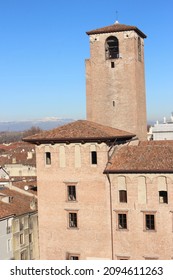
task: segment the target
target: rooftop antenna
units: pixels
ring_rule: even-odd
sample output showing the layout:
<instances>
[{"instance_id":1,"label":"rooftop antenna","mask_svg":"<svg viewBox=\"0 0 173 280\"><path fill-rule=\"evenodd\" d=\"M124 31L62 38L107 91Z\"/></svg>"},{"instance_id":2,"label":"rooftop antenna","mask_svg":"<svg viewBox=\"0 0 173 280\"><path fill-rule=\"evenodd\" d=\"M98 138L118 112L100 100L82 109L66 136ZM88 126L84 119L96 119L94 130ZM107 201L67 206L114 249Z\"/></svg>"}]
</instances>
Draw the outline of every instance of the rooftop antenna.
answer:
<instances>
[{"instance_id":1,"label":"rooftop antenna","mask_svg":"<svg viewBox=\"0 0 173 280\"><path fill-rule=\"evenodd\" d=\"M116 19L115 24L116 24L120 23L118 21L118 11L116 9Z\"/></svg>"}]
</instances>

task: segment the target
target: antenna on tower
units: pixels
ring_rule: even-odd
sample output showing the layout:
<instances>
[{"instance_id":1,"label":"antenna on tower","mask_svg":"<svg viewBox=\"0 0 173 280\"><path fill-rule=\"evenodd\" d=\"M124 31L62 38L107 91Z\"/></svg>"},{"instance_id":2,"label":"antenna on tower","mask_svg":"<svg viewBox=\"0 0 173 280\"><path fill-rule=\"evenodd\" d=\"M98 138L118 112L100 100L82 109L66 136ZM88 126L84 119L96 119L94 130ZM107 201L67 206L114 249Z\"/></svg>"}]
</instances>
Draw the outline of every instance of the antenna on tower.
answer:
<instances>
[{"instance_id":1,"label":"antenna on tower","mask_svg":"<svg viewBox=\"0 0 173 280\"><path fill-rule=\"evenodd\" d=\"M116 19L115 24L116 24L120 23L118 21L118 11L116 9Z\"/></svg>"}]
</instances>

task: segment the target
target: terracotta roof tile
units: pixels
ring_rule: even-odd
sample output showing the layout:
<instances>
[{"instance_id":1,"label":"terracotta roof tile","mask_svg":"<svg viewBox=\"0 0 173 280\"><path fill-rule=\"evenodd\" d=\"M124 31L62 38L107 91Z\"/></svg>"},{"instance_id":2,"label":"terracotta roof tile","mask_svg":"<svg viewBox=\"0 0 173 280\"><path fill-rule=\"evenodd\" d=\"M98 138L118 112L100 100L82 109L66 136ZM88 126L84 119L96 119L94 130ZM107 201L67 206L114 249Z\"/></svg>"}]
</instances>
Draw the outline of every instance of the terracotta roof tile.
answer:
<instances>
[{"instance_id":1,"label":"terracotta roof tile","mask_svg":"<svg viewBox=\"0 0 173 280\"><path fill-rule=\"evenodd\" d=\"M27 213L33 212L35 211L30 208L30 203L32 202L33 198L34 197L28 196L23 194L5 187L1 187L0 190L0 195L1 197L6 196L12 197L12 201L8 203L0 201L0 218L3 218L7 216L14 215L21 215Z\"/></svg>"},{"instance_id":2,"label":"terracotta roof tile","mask_svg":"<svg viewBox=\"0 0 173 280\"><path fill-rule=\"evenodd\" d=\"M117 149L113 155L110 162L107 166L105 172L114 173L137 173L166 172L173 172L173 141L146 141L140 142L138 146L129 145L125 145Z\"/></svg>"},{"instance_id":3,"label":"terracotta roof tile","mask_svg":"<svg viewBox=\"0 0 173 280\"><path fill-rule=\"evenodd\" d=\"M37 195L37 182L36 177L30 177L26 178L28 177L23 178L23 180L18 177L13 177L12 184L14 186L22 190L24 190L24 187L27 186L29 187L29 189L25 191L28 192L34 195Z\"/></svg>"},{"instance_id":4,"label":"terracotta roof tile","mask_svg":"<svg viewBox=\"0 0 173 280\"><path fill-rule=\"evenodd\" d=\"M101 28L100 28L86 32L88 36L89 35L95 34L110 33L115 32L128 31L133 30L137 32L141 37L146 38L146 35L135 26L131 26L123 24L117 23L115 23L115 24Z\"/></svg>"},{"instance_id":5,"label":"terracotta roof tile","mask_svg":"<svg viewBox=\"0 0 173 280\"><path fill-rule=\"evenodd\" d=\"M26 141L37 144L41 143L60 142L64 142L69 141L69 142L88 141L96 141L100 140L101 141L110 140L118 138L125 138L129 139L133 137L135 135L134 134L121 130L106 126L97 123L84 120L79 120L62 126L52 130L43 132L39 134L24 138L23 140Z\"/></svg>"},{"instance_id":6,"label":"terracotta roof tile","mask_svg":"<svg viewBox=\"0 0 173 280\"><path fill-rule=\"evenodd\" d=\"M21 142L16 142L8 145L0 144L0 166L4 166L6 164L11 164L15 162L17 164L29 165L34 166L36 165L36 161L35 148L33 144ZM32 157L28 157L28 152L32 153Z\"/></svg>"}]
</instances>

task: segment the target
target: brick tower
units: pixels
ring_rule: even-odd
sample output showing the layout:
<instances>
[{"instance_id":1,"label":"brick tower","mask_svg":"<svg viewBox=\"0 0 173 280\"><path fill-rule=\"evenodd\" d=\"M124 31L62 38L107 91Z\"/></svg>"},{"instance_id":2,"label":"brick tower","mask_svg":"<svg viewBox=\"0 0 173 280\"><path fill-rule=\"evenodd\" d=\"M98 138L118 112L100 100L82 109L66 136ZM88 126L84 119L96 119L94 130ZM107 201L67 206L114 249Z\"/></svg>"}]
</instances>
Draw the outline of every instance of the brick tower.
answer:
<instances>
[{"instance_id":1,"label":"brick tower","mask_svg":"<svg viewBox=\"0 0 173 280\"><path fill-rule=\"evenodd\" d=\"M90 38L90 59L86 59L86 88L87 110L87 120L93 121L101 124L128 131L136 134L140 140L146 140L147 134L146 108L145 87L144 60L144 39L147 36L136 27L122 24L116 22L115 24L87 32Z\"/></svg>"}]
</instances>

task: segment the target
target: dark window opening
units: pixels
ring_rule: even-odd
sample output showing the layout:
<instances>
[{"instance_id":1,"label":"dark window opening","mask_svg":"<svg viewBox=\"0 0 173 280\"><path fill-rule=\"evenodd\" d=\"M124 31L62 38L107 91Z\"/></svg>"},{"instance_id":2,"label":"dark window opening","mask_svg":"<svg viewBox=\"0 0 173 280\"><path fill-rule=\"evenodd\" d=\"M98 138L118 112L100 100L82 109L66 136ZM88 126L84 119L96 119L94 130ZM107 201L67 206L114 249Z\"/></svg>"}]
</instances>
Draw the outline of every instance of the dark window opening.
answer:
<instances>
[{"instance_id":1,"label":"dark window opening","mask_svg":"<svg viewBox=\"0 0 173 280\"><path fill-rule=\"evenodd\" d=\"M168 200L167 191L159 191L159 202L162 203L168 203Z\"/></svg>"},{"instance_id":2,"label":"dark window opening","mask_svg":"<svg viewBox=\"0 0 173 280\"><path fill-rule=\"evenodd\" d=\"M106 54L106 59L117 58L119 58L119 42L117 38L113 36L111 36L107 38L106 43L106 50L105 48Z\"/></svg>"},{"instance_id":3,"label":"dark window opening","mask_svg":"<svg viewBox=\"0 0 173 280\"><path fill-rule=\"evenodd\" d=\"M113 101L113 107L115 107L115 101Z\"/></svg>"},{"instance_id":4,"label":"dark window opening","mask_svg":"<svg viewBox=\"0 0 173 280\"><path fill-rule=\"evenodd\" d=\"M50 152L46 152L45 154L46 158L46 164L49 165L51 164L51 153Z\"/></svg>"},{"instance_id":5,"label":"dark window opening","mask_svg":"<svg viewBox=\"0 0 173 280\"><path fill-rule=\"evenodd\" d=\"M97 152L96 151L92 151L91 154L91 163L93 164L97 164Z\"/></svg>"},{"instance_id":6,"label":"dark window opening","mask_svg":"<svg viewBox=\"0 0 173 280\"><path fill-rule=\"evenodd\" d=\"M70 260L79 260L79 255L78 254L68 253L67 254L67 258L65 259Z\"/></svg>"},{"instance_id":7,"label":"dark window opening","mask_svg":"<svg viewBox=\"0 0 173 280\"><path fill-rule=\"evenodd\" d=\"M69 227L72 228L77 228L77 213L69 213Z\"/></svg>"},{"instance_id":8,"label":"dark window opening","mask_svg":"<svg viewBox=\"0 0 173 280\"><path fill-rule=\"evenodd\" d=\"M146 214L145 218L146 226L146 230L155 230L155 219L153 218L155 218L153 214L152 215L148 214Z\"/></svg>"},{"instance_id":9,"label":"dark window opening","mask_svg":"<svg viewBox=\"0 0 173 280\"><path fill-rule=\"evenodd\" d=\"M115 63L113 62L111 62L111 68L115 68Z\"/></svg>"},{"instance_id":10,"label":"dark window opening","mask_svg":"<svg viewBox=\"0 0 173 280\"><path fill-rule=\"evenodd\" d=\"M118 214L118 228L121 229L127 229L127 215L125 214Z\"/></svg>"},{"instance_id":11,"label":"dark window opening","mask_svg":"<svg viewBox=\"0 0 173 280\"><path fill-rule=\"evenodd\" d=\"M77 256L72 256L72 254L69 258L69 260L79 260L79 257Z\"/></svg>"},{"instance_id":12,"label":"dark window opening","mask_svg":"<svg viewBox=\"0 0 173 280\"><path fill-rule=\"evenodd\" d=\"M127 203L127 191L125 190L120 190L119 193L119 202L126 203Z\"/></svg>"},{"instance_id":13,"label":"dark window opening","mask_svg":"<svg viewBox=\"0 0 173 280\"><path fill-rule=\"evenodd\" d=\"M76 201L76 186L74 185L69 185L68 187L67 185L68 191L68 200L71 201Z\"/></svg>"}]
</instances>

